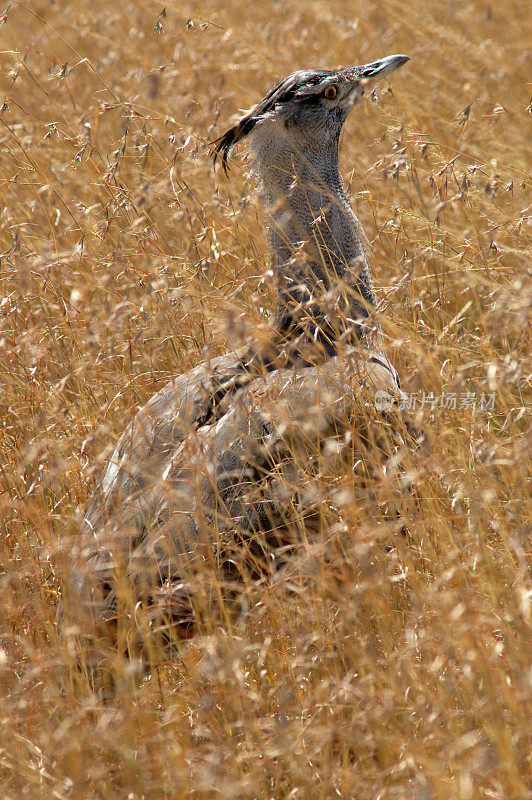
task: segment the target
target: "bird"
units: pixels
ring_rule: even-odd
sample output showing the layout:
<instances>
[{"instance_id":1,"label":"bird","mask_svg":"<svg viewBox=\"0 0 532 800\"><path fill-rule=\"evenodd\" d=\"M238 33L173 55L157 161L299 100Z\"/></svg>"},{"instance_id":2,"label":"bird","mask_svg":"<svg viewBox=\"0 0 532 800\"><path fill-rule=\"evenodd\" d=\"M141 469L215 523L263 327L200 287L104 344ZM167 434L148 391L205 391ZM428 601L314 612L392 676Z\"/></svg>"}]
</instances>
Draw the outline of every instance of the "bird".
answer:
<instances>
[{"instance_id":1,"label":"bird","mask_svg":"<svg viewBox=\"0 0 532 800\"><path fill-rule=\"evenodd\" d=\"M127 641L129 657L157 629L175 644L194 635L199 626L198 597L206 592L200 569L206 564L223 569L232 578L259 574L294 537L290 522L296 508L302 520L313 519L313 501L303 499L305 476L326 440L345 435L362 399L381 391L394 398L401 394L399 376L385 354L376 311L377 301L370 274L368 241L348 199L339 167L339 138L350 111L382 80L411 59L399 53L362 65L339 70L307 69L295 71L276 84L258 103L213 143L214 162L220 161L227 176L232 150L246 141L267 223L271 274L278 295L270 342L249 342L238 350L207 360L168 383L141 408L121 436L90 499L73 550L57 618L62 637L70 642L93 675L101 660L101 640L116 642L125 607L133 621L135 645ZM140 607L146 615L135 619Z\"/></svg>"}]
</instances>

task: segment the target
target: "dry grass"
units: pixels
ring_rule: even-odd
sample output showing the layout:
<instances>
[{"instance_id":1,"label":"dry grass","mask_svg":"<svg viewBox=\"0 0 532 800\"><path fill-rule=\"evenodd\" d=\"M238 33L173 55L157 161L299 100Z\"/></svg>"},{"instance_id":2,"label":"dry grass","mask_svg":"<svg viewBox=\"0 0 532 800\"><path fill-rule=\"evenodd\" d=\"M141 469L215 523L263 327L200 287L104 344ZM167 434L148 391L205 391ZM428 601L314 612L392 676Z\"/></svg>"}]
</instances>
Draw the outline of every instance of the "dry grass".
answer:
<instances>
[{"instance_id":1,"label":"dry grass","mask_svg":"<svg viewBox=\"0 0 532 800\"><path fill-rule=\"evenodd\" d=\"M235 0L176 3L128 2L15 2L0 19L0 187L1 539L0 782L4 798L302 798L524 800L531 783L526 719L530 719L530 595L527 591L527 450L530 440L527 329L530 306L529 115L531 54L525 2L369 2L267 2L252 10ZM336 543L337 563L325 563L319 577L297 597L266 591L257 593L248 624L237 633L212 625L172 664L161 667L139 686L104 707L82 694L60 692L54 666L64 657L53 622L68 545L106 455L135 410L172 376L196 364L207 352L221 352L268 319L273 304L263 277L268 263L260 218L237 160L229 183L211 168L205 143L221 131L237 108L250 106L277 78L298 67L359 64L396 51L411 54L412 62L348 121L343 137L342 163L354 205L373 243L373 267L391 354L409 394L456 392L457 410L424 406L418 414L431 442L410 461L417 497L401 499L410 534L405 539L363 497L344 508L346 525ZM463 408L466 391L494 397L494 408ZM373 489L383 504L397 487L383 474Z\"/></svg>"}]
</instances>

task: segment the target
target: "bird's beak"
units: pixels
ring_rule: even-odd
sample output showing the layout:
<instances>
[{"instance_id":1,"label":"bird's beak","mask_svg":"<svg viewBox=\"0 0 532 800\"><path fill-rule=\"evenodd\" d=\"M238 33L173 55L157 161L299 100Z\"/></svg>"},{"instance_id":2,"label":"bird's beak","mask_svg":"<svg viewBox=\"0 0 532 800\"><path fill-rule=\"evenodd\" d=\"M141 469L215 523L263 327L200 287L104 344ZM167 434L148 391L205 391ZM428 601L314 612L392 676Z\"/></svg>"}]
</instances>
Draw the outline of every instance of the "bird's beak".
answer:
<instances>
[{"instance_id":1,"label":"bird's beak","mask_svg":"<svg viewBox=\"0 0 532 800\"><path fill-rule=\"evenodd\" d=\"M395 54L356 68L357 75L358 79L364 81L366 90L371 88L379 81L390 74L411 59L407 56L402 54Z\"/></svg>"}]
</instances>

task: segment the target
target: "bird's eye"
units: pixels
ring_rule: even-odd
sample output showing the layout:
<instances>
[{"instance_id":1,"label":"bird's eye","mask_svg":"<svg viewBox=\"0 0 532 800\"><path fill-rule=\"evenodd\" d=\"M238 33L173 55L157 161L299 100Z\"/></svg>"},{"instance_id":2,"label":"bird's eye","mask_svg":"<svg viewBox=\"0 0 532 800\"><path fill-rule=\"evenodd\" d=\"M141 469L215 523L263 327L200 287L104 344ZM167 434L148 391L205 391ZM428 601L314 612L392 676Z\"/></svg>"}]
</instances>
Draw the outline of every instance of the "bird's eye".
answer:
<instances>
[{"instance_id":1,"label":"bird's eye","mask_svg":"<svg viewBox=\"0 0 532 800\"><path fill-rule=\"evenodd\" d=\"M337 94L338 91L336 86L334 85L330 85L325 89L324 93L324 97L329 100L332 100L336 98Z\"/></svg>"}]
</instances>

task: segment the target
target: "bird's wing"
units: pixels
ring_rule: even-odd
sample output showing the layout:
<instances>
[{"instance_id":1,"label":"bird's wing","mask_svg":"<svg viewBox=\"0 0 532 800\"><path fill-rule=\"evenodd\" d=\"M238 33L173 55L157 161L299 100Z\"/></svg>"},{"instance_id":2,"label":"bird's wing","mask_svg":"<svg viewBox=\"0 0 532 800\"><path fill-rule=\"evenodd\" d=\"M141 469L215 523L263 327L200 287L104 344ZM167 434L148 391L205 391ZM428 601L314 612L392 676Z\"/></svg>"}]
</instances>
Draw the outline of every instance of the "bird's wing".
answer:
<instances>
[{"instance_id":1,"label":"bird's wing","mask_svg":"<svg viewBox=\"0 0 532 800\"><path fill-rule=\"evenodd\" d=\"M137 599L157 596L158 586L166 593L160 602L183 617L179 627L188 632L187 596L193 597L194 575L224 547L233 562L247 558L255 543L265 551L272 540L285 547L287 539L295 533L289 517L294 509L300 521L317 512L311 492L305 492L312 480L312 462L319 463L319 451L328 440L338 441L373 404L377 389L396 394L395 376L381 360L355 354L330 359L320 366L282 369L257 377L244 387L220 397L218 415L206 416L206 404L211 402L221 374L231 381L237 371L237 355L224 357L175 380L151 400L124 434L117 449L117 471L91 499L72 576L58 618L61 625L83 631L89 648L98 646L90 631L103 632L116 616L118 576L122 575Z\"/></svg>"},{"instance_id":2,"label":"bird's wing","mask_svg":"<svg viewBox=\"0 0 532 800\"><path fill-rule=\"evenodd\" d=\"M177 437L168 420L170 440L163 442L159 437L157 446L168 454L155 475L150 457L147 464L148 479L144 478L143 488L124 497L100 527L97 536L101 546L97 560L104 571L114 569L117 555L136 571L146 569L145 560L150 560L160 579L179 574L184 561L196 562L200 542L210 546L211 533L238 529L241 535L259 530L271 529L281 522L286 523L286 503L275 501L280 464L290 463L303 472L328 437L337 437L347 430L356 409L374 403L375 390L382 389L395 394L396 386L390 368L370 357L331 358L321 366L278 370L256 379L248 386L226 400L220 417ZM135 452L135 474L142 475L141 457ZM102 555L111 549L115 555L106 562ZM295 483L293 495L300 490Z\"/></svg>"}]
</instances>

